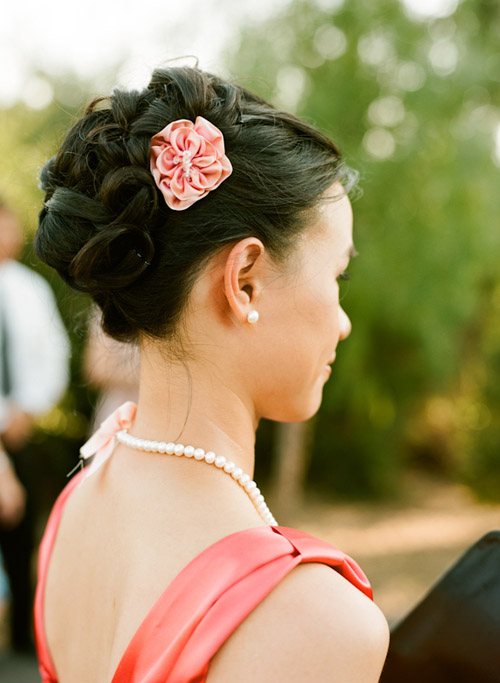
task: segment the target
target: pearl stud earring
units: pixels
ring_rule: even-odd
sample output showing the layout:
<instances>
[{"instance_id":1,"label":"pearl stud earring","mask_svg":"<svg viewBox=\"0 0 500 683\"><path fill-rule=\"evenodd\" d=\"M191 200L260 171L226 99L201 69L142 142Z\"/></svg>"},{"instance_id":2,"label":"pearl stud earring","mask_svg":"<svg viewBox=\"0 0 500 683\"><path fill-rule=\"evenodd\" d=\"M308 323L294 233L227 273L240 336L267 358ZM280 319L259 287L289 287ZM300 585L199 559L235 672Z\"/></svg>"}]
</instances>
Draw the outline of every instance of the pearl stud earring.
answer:
<instances>
[{"instance_id":1,"label":"pearl stud earring","mask_svg":"<svg viewBox=\"0 0 500 683\"><path fill-rule=\"evenodd\" d=\"M259 315L258 311L254 310L253 310L248 313L247 317L247 321L251 324L252 324L256 323L259 319Z\"/></svg>"}]
</instances>

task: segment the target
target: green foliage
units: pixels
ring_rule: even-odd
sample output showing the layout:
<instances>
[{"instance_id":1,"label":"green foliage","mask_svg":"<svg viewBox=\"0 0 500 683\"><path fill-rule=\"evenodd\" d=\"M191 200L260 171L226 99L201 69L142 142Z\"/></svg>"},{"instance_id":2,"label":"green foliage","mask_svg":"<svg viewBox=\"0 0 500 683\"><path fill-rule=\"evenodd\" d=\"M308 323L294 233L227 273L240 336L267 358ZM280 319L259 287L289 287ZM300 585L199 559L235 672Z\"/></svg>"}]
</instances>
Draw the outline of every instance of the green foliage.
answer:
<instances>
[{"instance_id":1,"label":"green foliage","mask_svg":"<svg viewBox=\"0 0 500 683\"><path fill-rule=\"evenodd\" d=\"M385 494L396 486L400 467L415 457L461 475L482 492L500 499L500 388L500 319L497 300L500 290L499 169L493 158L495 127L500 123L500 64L497 51L500 11L497 4L484 0L465 0L452 17L418 22L409 18L398 0L348 0L335 12L322 9L312 1L299 0L264 25L247 26L236 54L230 56L233 75L250 74L249 86L316 124L338 142L349 163L360 170L363 195L355 204L355 241L360 257L351 266L353 281L343 302L353 322L352 337L341 345L332 380L327 385L319 419L311 478L340 493ZM490 418L477 424L463 417L487 406ZM491 306L492 292L496 292L496 306Z\"/></svg>"}]
</instances>

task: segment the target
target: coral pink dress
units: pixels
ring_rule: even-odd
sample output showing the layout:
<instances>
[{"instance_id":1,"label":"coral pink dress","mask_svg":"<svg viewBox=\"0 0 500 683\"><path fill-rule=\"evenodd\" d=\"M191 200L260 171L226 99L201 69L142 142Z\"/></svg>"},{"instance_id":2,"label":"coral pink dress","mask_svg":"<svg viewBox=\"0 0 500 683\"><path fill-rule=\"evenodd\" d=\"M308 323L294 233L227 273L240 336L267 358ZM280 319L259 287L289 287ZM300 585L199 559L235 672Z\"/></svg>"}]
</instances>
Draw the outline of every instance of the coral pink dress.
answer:
<instances>
[{"instance_id":1,"label":"coral pink dress","mask_svg":"<svg viewBox=\"0 0 500 683\"><path fill-rule=\"evenodd\" d=\"M169 584L141 624L127 647L112 679L112 683L202 683L206 680L211 658L246 617L294 567L303 562L314 562L329 565L371 599L372 593L369 582L357 563L334 546L292 528L260 526L237 532L223 538L201 552ZM40 548L38 585L35 601L35 630L42 683L58 683L57 677L44 634L43 601L46 574L60 518L67 500L83 476L83 471L73 479L60 495L51 513Z\"/></svg>"}]
</instances>

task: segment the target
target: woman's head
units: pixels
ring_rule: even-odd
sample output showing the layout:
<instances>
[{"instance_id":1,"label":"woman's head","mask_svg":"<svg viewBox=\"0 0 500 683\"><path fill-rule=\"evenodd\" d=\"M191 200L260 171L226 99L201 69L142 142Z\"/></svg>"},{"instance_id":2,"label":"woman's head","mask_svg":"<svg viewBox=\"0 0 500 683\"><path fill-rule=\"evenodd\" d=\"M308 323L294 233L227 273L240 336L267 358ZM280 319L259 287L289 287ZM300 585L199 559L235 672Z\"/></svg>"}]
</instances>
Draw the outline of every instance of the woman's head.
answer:
<instances>
[{"instance_id":1,"label":"woman's head","mask_svg":"<svg viewBox=\"0 0 500 683\"><path fill-rule=\"evenodd\" d=\"M214 260L207 274L197 281L193 294L199 310L206 309L220 287L212 286L224 277L224 299L219 308L220 325L213 325L215 306L205 318L205 327L190 325L195 331L195 342L198 347L211 342L220 354L212 353L212 361L221 366L229 362L236 395L250 397L251 408L259 416L284 422L302 421L315 414L321 402L324 384L329 378L338 343L350 334L351 324L341 305L339 294L339 280L343 277L354 252L352 237L352 212L350 202L340 183L336 182L325 194L325 198L307 229L302 232L295 244L291 258L284 266L275 263L261 242L255 237L240 241L229 252ZM244 324L251 309L260 313L256 325Z\"/></svg>"},{"instance_id":2,"label":"woman's head","mask_svg":"<svg viewBox=\"0 0 500 683\"><path fill-rule=\"evenodd\" d=\"M249 92L195 68L181 67L155 71L148 87L142 92L117 91L109 98L95 100L68 135L56 157L48 162L42 173L42 186L47 193L35 244L40 258L57 269L69 285L91 294L103 311L103 324L107 332L120 339L133 339L142 333L159 338L174 337L197 275L215 250L250 236L258 237L277 261L283 261L310 219L309 212L335 180L350 182L336 146L314 128L276 109ZM195 121L200 115L222 131L227 155L234 172L221 186L186 211L172 211L166 204L150 172L151 138L175 119Z\"/></svg>"}]
</instances>

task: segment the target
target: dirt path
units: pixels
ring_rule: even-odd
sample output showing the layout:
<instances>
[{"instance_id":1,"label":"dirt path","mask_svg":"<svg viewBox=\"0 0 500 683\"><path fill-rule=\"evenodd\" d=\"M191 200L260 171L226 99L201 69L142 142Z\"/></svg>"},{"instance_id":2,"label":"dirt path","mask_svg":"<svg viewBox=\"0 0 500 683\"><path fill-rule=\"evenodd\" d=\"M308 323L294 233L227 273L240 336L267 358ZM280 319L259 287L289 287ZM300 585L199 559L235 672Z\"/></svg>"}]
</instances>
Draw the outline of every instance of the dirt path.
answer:
<instances>
[{"instance_id":1,"label":"dirt path","mask_svg":"<svg viewBox=\"0 0 500 683\"><path fill-rule=\"evenodd\" d=\"M500 528L500 504L494 505L478 504L467 489L461 486L444 483L419 474L407 474L400 502L389 504L360 504L330 505L323 503L312 503L293 521L296 526L332 543L354 558L361 566L372 583L375 599L392 625L406 614L425 594L433 584L464 551L488 531Z\"/></svg>"}]
</instances>

